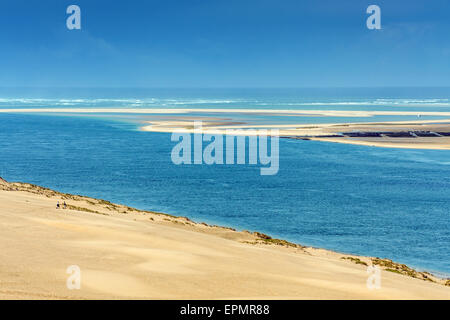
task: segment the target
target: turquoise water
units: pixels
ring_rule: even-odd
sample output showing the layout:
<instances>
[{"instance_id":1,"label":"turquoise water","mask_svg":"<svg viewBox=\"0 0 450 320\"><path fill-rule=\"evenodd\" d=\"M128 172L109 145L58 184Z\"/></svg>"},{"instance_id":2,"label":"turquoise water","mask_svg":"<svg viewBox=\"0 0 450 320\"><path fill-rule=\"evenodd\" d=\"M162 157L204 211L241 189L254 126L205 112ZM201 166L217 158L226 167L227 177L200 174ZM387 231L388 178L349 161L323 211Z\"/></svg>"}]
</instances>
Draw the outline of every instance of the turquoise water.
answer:
<instances>
[{"instance_id":1,"label":"turquoise water","mask_svg":"<svg viewBox=\"0 0 450 320\"><path fill-rule=\"evenodd\" d=\"M196 109L197 111L186 113L171 113L166 116L204 116L212 118L229 119L258 125L269 124L309 124L355 122L404 121L431 120L447 119L449 116L430 116L421 114L425 112L450 112L450 88L377 88L325 89L137 89L24 89L0 88L0 109L53 108L64 108L75 109L79 108L164 109ZM376 111L413 112L413 115L387 115L348 117L338 117L314 115L303 116L295 115L228 113L213 113L204 111L204 109L246 109L305 110ZM144 120L159 120L166 115L158 114L127 115L128 120L136 122ZM102 114L113 119L117 114ZM120 118L125 119L123 113Z\"/></svg>"},{"instance_id":2,"label":"turquoise water","mask_svg":"<svg viewBox=\"0 0 450 320\"><path fill-rule=\"evenodd\" d=\"M0 107L96 107L169 108L232 108L269 109L292 109L347 110L436 111L450 111L450 88L341 88L331 89L327 88L283 89L141 89L130 88L110 89L101 88L81 89L73 89L56 88L52 89L36 88L0 88Z\"/></svg>"},{"instance_id":3,"label":"turquoise water","mask_svg":"<svg viewBox=\"0 0 450 320\"><path fill-rule=\"evenodd\" d=\"M264 232L273 236L304 244L351 253L390 258L418 268L446 275L450 275L450 223L450 151L389 149L308 141L280 140L280 170L276 176L260 176L259 166L251 165L187 165L177 166L171 163L170 153L174 143L170 141L170 134L141 132L131 123L94 118L14 114L0 114L0 175L10 181L24 181L56 189L63 192L81 194L151 210L186 216L199 221Z\"/></svg>"}]
</instances>

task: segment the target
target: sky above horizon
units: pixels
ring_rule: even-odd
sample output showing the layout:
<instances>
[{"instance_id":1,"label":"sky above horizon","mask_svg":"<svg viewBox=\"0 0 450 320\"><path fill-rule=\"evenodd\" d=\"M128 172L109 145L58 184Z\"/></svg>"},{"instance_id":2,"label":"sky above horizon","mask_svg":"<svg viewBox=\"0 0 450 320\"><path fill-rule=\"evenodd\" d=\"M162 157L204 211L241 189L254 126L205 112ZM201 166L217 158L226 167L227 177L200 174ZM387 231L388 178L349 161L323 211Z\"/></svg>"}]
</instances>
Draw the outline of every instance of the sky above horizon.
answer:
<instances>
[{"instance_id":1,"label":"sky above horizon","mask_svg":"<svg viewBox=\"0 0 450 320\"><path fill-rule=\"evenodd\" d=\"M33 87L59 86L66 87L354 87L387 86L450 86L450 2L445 0L389 1L363 1L237 0L146 1L62 0L45 1L1 0L0 5L0 87L28 86ZM81 30L68 30L66 26L67 6L77 4L81 9ZM366 27L367 7L376 3L381 9L381 30L370 30Z\"/></svg>"}]
</instances>

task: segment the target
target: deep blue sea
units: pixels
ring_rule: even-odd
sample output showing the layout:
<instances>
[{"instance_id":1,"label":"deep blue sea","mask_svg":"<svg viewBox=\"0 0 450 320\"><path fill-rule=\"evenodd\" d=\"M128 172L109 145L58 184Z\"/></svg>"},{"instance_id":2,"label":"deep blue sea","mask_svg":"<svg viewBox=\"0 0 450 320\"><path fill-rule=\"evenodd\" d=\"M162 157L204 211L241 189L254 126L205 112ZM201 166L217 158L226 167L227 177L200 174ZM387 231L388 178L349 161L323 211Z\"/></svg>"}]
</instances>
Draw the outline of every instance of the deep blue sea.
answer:
<instances>
[{"instance_id":1,"label":"deep blue sea","mask_svg":"<svg viewBox=\"0 0 450 320\"><path fill-rule=\"evenodd\" d=\"M387 258L442 275L450 276L450 151L395 149L306 141L280 139L280 170L275 176L260 176L260 165L173 165L170 154L174 144L168 134L139 131L136 123L105 117L65 116L0 113L0 175L8 180L28 182L52 188L62 192L86 195L140 208L189 217L193 220L262 232L298 243L350 253ZM450 109L449 96L442 94L395 98L387 94L367 97L312 98L300 100L291 97L289 103L305 104L305 108L317 107L336 109L339 102L343 103L341 109L356 107L348 102L358 100L359 105L372 110L403 108L426 108L445 111ZM73 104L73 96L65 101L59 96L53 99L42 98L39 104L35 98L0 98L0 107L49 106L50 101ZM237 102L238 93L228 103L249 107L249 103ZM272 98L259 96L256 100L270 104ZM81 106L92 103L92 99L78 99ZM223 105L227 94L223 93L220 101ZM113 101L99 102L109 106ZM120 101L121 107L131 102ZM140 101L151 98L138 97Z\"/></svg>"}]
</instances>

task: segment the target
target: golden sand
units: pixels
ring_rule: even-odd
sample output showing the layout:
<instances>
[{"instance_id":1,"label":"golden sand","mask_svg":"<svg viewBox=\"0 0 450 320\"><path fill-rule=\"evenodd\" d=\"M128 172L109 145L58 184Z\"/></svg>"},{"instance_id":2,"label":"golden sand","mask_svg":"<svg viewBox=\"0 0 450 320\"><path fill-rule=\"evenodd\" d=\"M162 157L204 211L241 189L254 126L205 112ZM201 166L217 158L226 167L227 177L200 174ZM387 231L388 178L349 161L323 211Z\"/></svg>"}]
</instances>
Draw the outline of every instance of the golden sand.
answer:
<instances>
[{"instance_id":1,"label":"golden sand","mask_svg":"<svg viewBox=\"0 0 450 320\"><path fill-rule=\"evenodd\" d=\"M366 265L373 263L371 258L350 256L321 249L307 248L280 240L269 239L263 234L236 231L226 228L195 223L186 218L136 210L122 205L117 205L101 200L63 194L28 184L10 183L0 180L0 299L255 299L450 299L450 287L445 286L445 281L424 273L415 273L414 277L385 270L389 268L399 268L400 272L412 272L399 265L384 265L381 274L381 288L370 290L366 284L368 277ZM66 285L68 275L65 270L72 265L79 266L81 271L81 290L69 290ZM58 200L69 204L67 209L56 209L55 205Z\"/></svg>"}]
</instances>

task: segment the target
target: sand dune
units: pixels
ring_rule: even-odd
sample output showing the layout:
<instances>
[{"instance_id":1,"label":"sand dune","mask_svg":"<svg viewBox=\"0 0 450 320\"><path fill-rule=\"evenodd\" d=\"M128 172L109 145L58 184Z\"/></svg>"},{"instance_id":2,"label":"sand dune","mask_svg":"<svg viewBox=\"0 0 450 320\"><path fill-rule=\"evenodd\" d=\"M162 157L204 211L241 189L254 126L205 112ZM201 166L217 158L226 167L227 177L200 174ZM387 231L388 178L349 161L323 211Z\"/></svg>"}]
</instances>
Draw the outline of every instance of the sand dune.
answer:
<instances>
[{"instance_id":1,"label":"sand dune","mask_svg":"<svg viewBox=\"0 0 450 320\"><path fill-rule=\"evenodd\" d=\"M366 266L355 262L371 264L371 258L351 256L356 260L340 259L349 256L329 251L304 247L273 239L266 239L263 235L194 223L190 220L156 213L139 211L128 207L90 198L67 195L27 184L11 184L0 180L0 299L120 299L124 298L141 299L256 299L450 299L450 287L444 285L445 281L419 272L416 278L382 270L381 275L381 288L369 290L366 285L367 277ZM81 272L81 290L69 290L65 284L69 275L65 272L70 265L79 265ZM56 200L68 202L68 209L55 209ZM423 281L425 276L431 281Z\"/></svg>"}]
</instances>

